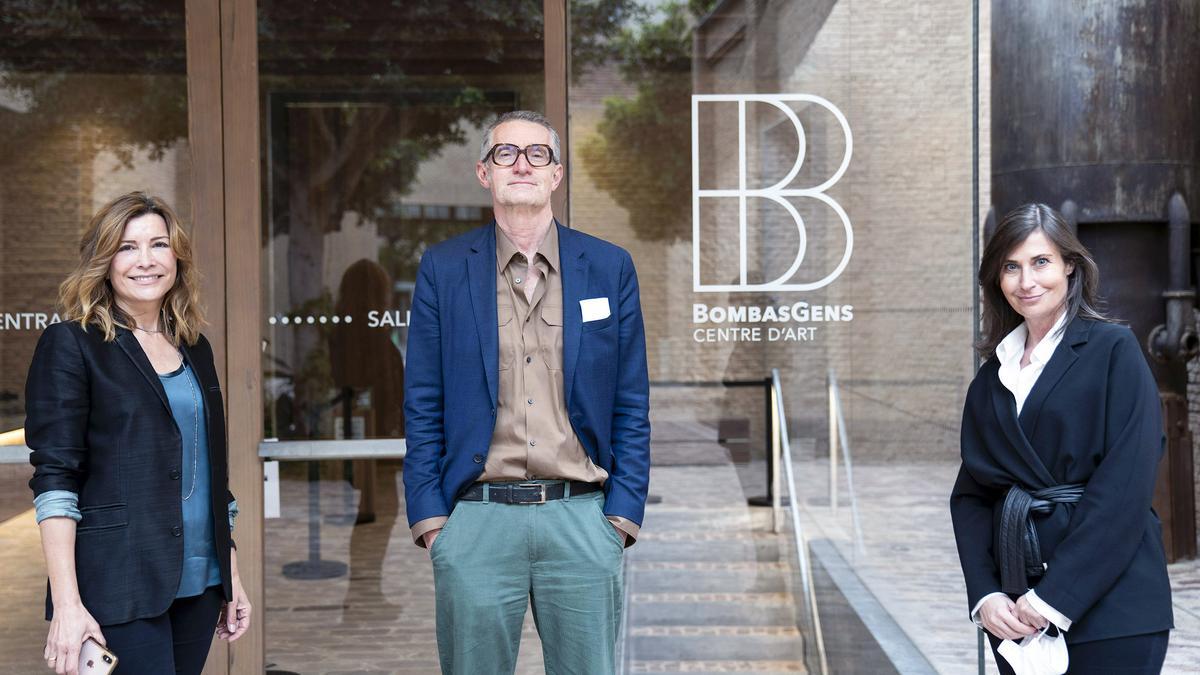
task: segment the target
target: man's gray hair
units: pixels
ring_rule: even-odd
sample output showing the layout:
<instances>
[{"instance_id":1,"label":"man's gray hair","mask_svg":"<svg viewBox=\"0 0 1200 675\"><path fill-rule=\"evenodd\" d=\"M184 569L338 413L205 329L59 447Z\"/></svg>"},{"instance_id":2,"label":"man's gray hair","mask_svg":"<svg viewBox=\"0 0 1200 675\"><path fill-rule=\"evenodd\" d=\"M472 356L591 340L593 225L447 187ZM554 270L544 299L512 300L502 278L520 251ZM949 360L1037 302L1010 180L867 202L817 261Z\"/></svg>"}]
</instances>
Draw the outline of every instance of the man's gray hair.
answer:
<instances>
[{"instance_id":1,"label":"man's gray hair","mask_svg":"<svg viewBox=\"0 0 1200 675\"><path fill-rule=\"evenodd\" d=\"M561 163L562 158L559 135L550 122L544 115L538 112L525 110L520 110L503 113L496 118L487 126L481 141L479 162L484 162L493 145L492 139L494 130L503 123L514 121L523 121L541 125L549 131L551 139L551 145L555 163Z\"/></svg>"}]
</instances>

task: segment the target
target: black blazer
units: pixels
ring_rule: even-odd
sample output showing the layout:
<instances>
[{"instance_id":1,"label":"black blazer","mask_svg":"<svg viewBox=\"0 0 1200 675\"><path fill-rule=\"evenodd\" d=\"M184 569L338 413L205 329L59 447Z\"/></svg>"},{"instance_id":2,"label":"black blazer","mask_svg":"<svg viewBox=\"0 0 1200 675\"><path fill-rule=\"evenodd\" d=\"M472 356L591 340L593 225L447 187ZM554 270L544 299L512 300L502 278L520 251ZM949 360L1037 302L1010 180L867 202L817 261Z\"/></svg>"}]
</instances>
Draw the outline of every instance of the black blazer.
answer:
<instances>
[{"instance_id":1,"label":"black blazer","mask_svg":"<svg viewBox=\"0 0 1200 675\"><path fill-rule=\"evenodd\" d=\"M118 328L116 340L106 343L99 327L83 330L76 321L51 324L42 334L32 360L26 386L26 438L35 472L30 484L35 496L54 489L77 492L82 519L77 525L75 550L76 572L82 603L102 626L162 615L174 600L180 580L183 556L181 475L182 471L182 439L161 382L133 333ZM211 503L217 556L226 600L231 599L230 548L227 508L233 498L228 489L226 438L222 397L209 343L202 336L196 345L180 349L199 380L204 397L211 472ZM46 612L49 619L53 608L48 591Z\"/></svg>"},{"instance_id":2,"label":"black blazer","mask_svg":"<svg viewBox=\"0 0 1200 675\"><path fill-rule=\"evenodd\" d=\"M999 360L992 358L982 367L968 390L962 425L961 448L963 462L949 504L971 608L985 595L1000 590L999 569L993 559L994 531L1007 489L1016 483L1029 491L1067 483L1086 483L1085 494L1077 504L1059 504L1052 513L1034 519L1047 572L1034 586L1038 596L1074 622L1066 639L1075 643L1155 632L1174 627L1160 522L1151 506L1158 465L1166 444L1157 387L1136 339L1127 327L1075 318L1067 327L1063 338L1028 396L1018 419L1012 394L998 379Z\"/></svg>"}]
</instances>

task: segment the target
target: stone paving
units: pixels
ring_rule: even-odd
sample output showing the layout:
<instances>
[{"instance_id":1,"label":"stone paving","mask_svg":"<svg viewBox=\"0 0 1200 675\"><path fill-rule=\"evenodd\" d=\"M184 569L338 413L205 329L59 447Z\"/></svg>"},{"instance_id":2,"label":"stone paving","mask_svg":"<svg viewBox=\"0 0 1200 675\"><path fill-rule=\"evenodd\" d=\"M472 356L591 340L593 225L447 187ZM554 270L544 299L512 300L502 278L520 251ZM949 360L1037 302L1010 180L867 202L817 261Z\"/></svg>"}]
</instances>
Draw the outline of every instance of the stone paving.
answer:
<instances>
[{"instance_id":1,"label":"stone paving","mask_svg":"<svg viewBox=\"0 0 1200 675\"><path fill-rule=\"evenodd\" d=\"M803 641L793 623L792 571L778 539L766 533L768 511L744 506L743 495L761 488L761 467L704 462L698 467L667 461L653 470L651 491L663 500L649 507L642 539L627 555L627 622L624 667L627 672L805 672L796 652ZM406 530L397 463L380 463L375 522L352 526L356 495L341 480L323 480L320 484L320 558L348 563L349 574L322 581L290 579L281 574L284 564L309 557L307 481L285 473L282 518L267 521L267 599L265 611L269 671L315 674L437 673L431 569L425 551L412 545ZM807 536L831 539L868 588L940 674L968 675L976 672L975 630L965 619L964 592L945 503L957 463L856 465L855 476L865 552L854 551L848 499L844 487L836 519L828 508L828 466L799 444L797 472ZM45 633L42 611L45 572L31 509L0 523L0 594L6 611L0 621L0 672L16 675L44 672L39 657ZM1191 673L1200 661L1200 562L1171 565L1177 628L1172 634L1165 673ZM522 675L542 672L540 645L530 620L526 622L518 670Z\"/></svg>"},{"instance_id":2,"label":"stone paving","mask_svg":"<svg viewBox=\"0 0 1200 675\"><path fill-rule=\"evenodd\" d=\"M320 484L320 558L347 563L349 574L329 580L288 579L282 572L285 563L309 559L308 512L308 482L301 480L281 480L281 518L266 521L266 636L268 673L273 669L309 675L349 675L361 673L438 673L432 571L426 550L413 545L406 524L398 462L378 462L376 518L372 523L352 525L357 506L345 482L323 479ZM528 614L518 662L518 674L529 675L542 672L541 647Z\"/></svg>"},{"instance_id":3,"label":"stone paving","mask_svg":"<svg viewBox=\"0 0 1200 675\"><path fill-rule=\"evenodd\" d=\"M865 552L855 552L852 515L843 472L838 479L841 485L837 518L830 515L828 490L829 478L828 461L809 459L796 465L796 478L803 508L802 524L809 538L824 537L834 542L868 588L932 664L943 675L972 675L977 673L976 629L966 618L965 586L960 572L948 508L948 496L958 469L958 462L855 464L853 471ZM1200 662L1200 560L1171 564L1169 571L1172 583L1176 630L1172 631L1164 674L1195 673ZM988 673L995 673L991 652L987 650Z\"/></svg>"},{"instance_id":4,"label":"stone paving","mask_svg":"<svg viewBox=\"0 0 1200 675\"><path fill-rule=\"evenodd\" d=\"M0 606L4 610L0 618L0 673L19 675L48 672L40 658L46 639L47 624L44 620L44 602L46 586L46 574L40 544L40 537L32 508L0 524Z\"/></svg>"},{"instance_id":5,"label":"stone paving","mask_svg":"<svg viewBox=\"0 0 1200 675\"><path fill-rule=\"evenodd\" d=\"M648 506L640 540L626 554L627 615L625 672L752 673L766 674L806 672L803 663L803 639L796 625L790 572L782 539L768 531L770 525L766 509L748 507L733 465L675 466L665 463L651 471L651 492L662 500Z\"/></svg>"}]
</instances>

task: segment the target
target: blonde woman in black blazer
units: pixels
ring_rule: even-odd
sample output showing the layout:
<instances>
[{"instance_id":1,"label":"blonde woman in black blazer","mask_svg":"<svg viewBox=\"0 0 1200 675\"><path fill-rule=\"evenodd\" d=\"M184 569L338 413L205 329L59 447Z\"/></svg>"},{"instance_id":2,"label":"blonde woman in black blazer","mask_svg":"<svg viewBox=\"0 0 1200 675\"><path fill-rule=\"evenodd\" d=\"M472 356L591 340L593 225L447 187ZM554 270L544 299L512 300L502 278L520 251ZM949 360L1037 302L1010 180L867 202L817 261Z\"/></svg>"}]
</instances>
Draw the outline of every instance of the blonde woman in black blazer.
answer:
<instances>
[{"instance_id":1,"label":"blonde woman in black blazer","mask_svg":"<svg viewBox=\"0 0 1200 675\"><path fill-rule=\"evenodd\" d=\"M209 342L199 333L198 279L188 238L172 210L158 198L131 192L104 206L91 220L82 236L79 264L59 289L64 322L49 326L42 335L31 364L26 391L26 437L35 471L31 481L49 576L46 613L50 623L44 658L57 673L76 673L79 648L87 637L107 645L119 658L118 674L201 673L214 632L233 641L249 627L250 607L240 581L230 533L237 505L228 489L223 403Z\"/></svg>"},{"instance_id":2,"label":"blonde woman in black blazer","mask_svg":"<svg viewBox=\"0 0 1200 675\"><path fill-rule=\"evenodd\" d=\"M1159 673L1163 664L1173 617L1160 523L1151 506L1157 468L1165 443L1157 388L1137 340L1128 328L1109 321L1097 311L1098 272L1095 263L1059 214L1043 204L1028 204L1005 216L986 247L978 274L985 301L983 354L988 358L968 390L962 426L962 466L949 503L972 616L988 633L994 649L1005 639L1016 641L1041 629L1064 630L1071 673ZM999 654L996 659L1002 673L1014 672Z\"/></svg>"}]
</instances>

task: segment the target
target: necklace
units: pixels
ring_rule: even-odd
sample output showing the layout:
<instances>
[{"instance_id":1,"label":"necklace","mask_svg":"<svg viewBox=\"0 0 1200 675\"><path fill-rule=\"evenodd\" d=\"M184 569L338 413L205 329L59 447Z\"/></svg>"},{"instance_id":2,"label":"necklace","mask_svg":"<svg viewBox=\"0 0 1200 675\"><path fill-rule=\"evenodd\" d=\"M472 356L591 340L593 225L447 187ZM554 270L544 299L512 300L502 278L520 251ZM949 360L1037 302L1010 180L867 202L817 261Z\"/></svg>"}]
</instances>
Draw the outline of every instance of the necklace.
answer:
<instances>
[{"instance_id":1,"label":"necklace","mask_svg":"<svg viewBox=\"0 0 1200 675\"><path fill-rule=\"evenodd\" d=\"M183 497L183 501L187 501L193 494L196 486L198 467L198 458L199 450L198 445L199 433L199 407L198 400L192 378L185 364L183 373L182 374L187 380L194 406L194 413L193 417L194 423L193 446L193 466L191 486L187 495Z\"/></svg>"},{"instance_id":2,"label":"necklace","mask_svg":"<svg viewBox=\"0 0 1200 675\"><path fill-rule=\"evenodd\" d=\"M158 330L151 330L140 327L135 324L134 329L148 334L161 334L164 332L162 329Z\"/></svg>"}]
</instances>

